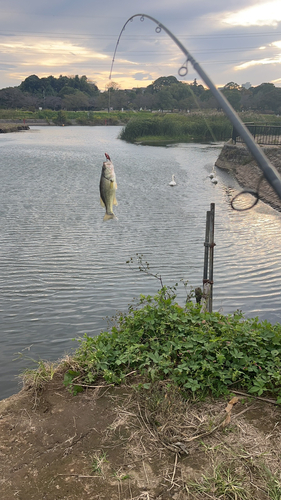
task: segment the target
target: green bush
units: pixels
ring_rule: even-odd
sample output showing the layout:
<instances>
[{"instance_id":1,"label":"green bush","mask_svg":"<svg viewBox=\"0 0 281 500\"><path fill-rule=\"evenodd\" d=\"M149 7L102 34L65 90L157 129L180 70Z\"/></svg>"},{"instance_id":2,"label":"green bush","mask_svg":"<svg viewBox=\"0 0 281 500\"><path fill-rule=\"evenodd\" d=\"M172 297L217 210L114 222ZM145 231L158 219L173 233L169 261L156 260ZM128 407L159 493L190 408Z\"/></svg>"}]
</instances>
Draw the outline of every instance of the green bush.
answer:
<instances>
[{"instance_id":1,"label":"green bush","mask_svg":"<svg viewBox=\"0 0 281 500\"><path fill-rule=\"evenodd\" d=\"M57 115L54 119L53 117L53 122L58 125L69 125L71 123L68 119L67 115L65 111L59 110L61 111L58 111Z\"/></svg>"},{"instance_id":2,"label":"green bush","mask_svg":"<svg viewBox=\"0 0 281 500\"><path fill-rule=\"evenodd\" d=\"M258 318L245 319L240 312L225 316L219 313L201 313L199 307L189 303L183 309L176 303L175 296L164 287L155 297L141 296L137 307L130 306L127 314L118 315L112 328L93 338L86 335L74 357L84 381L91 384L95 379L101 376L109 383L121 383L128 373L135 371L152 381L158 379L169 379L185 391L195 393L200 397L210 393L216 396L226 394L235 388L246 390L251 394L258 395L268 392L276 396L281 404L281 324L271 325L268 321L259 322Z\"/></svg>"}]
</instances>

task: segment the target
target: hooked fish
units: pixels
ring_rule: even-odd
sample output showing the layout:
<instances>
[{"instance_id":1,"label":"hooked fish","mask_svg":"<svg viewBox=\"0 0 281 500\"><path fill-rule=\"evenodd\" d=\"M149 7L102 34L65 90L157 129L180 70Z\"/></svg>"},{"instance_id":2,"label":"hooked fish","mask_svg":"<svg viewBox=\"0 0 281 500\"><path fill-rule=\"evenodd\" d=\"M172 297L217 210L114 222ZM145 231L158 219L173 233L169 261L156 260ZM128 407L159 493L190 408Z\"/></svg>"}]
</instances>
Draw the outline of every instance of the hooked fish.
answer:
<instances>
[{"instance_id":1,"label":"hooked fish","mask_svg":"<svg viewBox=\"0 0 281 500\"><path fill-rule=\"evenodd\" d=\"M117 187L116 178L113 162L112 164L109 154L105 153L106 159L103 163L101 176L100 181L100 200L101 206L106 209L106 213L102 221L106 221L110 219L118 219L113 212L113 205L118 205L116 198L116 191Z\"/></svg>"}]
</instances>

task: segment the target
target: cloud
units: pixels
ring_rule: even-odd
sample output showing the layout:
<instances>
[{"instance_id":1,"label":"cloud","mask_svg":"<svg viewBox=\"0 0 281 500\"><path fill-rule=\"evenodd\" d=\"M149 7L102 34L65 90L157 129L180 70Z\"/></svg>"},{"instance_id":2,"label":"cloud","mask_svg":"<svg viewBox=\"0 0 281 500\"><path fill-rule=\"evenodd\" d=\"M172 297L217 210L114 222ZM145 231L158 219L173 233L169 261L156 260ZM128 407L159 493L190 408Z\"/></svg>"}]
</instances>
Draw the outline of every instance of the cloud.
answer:
<instances>
[{"instance_id":1,"label":"cloud","mask_svg":"<svg viewBox=\"0 0 281 500\"><path fill-rule=\"evenodd\" d=\"M32 74L40 76L84 75L95 82L100 89L104 89L109 80L109 74L114 50L120 31L127 20L137 12L143 12L157 19L177 37L213 80L216 85L235 80L238 66L242 81L247 80L253 85L259 85L260 72L254 68L267 66L266 78L270 81L278 79L277 65L281 42L276 40L276 33L281 30L281 1L273 0L269 2L252 0L207 0L172 0L137 0L132 4L131 0L107 0L103 2L94 2L90 0L50 0L43 2L32 0L11 0L1 9L0 26L0 82L2 87L19 85L23 79ZM160 76L176 75L185 60L183 53L163 30L157 34L155 23L146 18L142 23L138 17L128 23L119 43L113 69L112 79L120 84L121 88L130 88L140 81L144 87ZM191 81L199 76L189 63L189 72L184 81ZM271 27L280 22L278 30ZM270 31L263 26L270 26Z\"/></svg>"},{"instance_id":2,"label":"cloud","mask_svg":"<svg viewBox=\"0 0 281 500\"><path fill-rule=\"evenodd\" d=\"M239 65L234 68L237 71L247 69L254 66L259 66L273 64L280 64L281 62L281 54L280 54L275 57L271 58L266 58L258 60L253 60L243 63Z\"/></svg>"},{"instance_id":3,"label":"cloud","mask_svg":"<svg viewBox=\"0 0 281 500\"><path fill-rule=\"evenodd\" d=\"M281 49L281 41L275 41L277 42L273 42L271 45Z\"/></svg>"},{"instance_id":4,"label":"cloud","mask_svg":"<svg viewBox=\"0 0 281 500\"><path fill-rule=\"evenodd\" d=\"M248 8L245 8L237 12L230 13L222 20L226 23L235 26L255 26L253 25L262 26L276 26L281 20L281 4L280 0L274 0L269 2L259 3Z\"/></svg>"},{"instance_id":5,"label":"cloud","mask_svg":"<svg viewBox=\"0 0 281 500\"><path fill-rule=\"evenodd\" d=\"M105 54L92 51L87 48L80 45L69 42L58 40L50 40L40 41L31 39L27 42L10 40L10 42L0 43L1 54L8 54L17 57L21 55L27 59L32 58L38 59L36 63L39 63L41 57L44 56L43 60L45 65L51 53L51 57L54 61L54 64L62 62L62 58L66 58L74 56L78 57L80 60L92 58L93 59L109 59L107 55Z\"/></svg>"},{"instance_id":6,"label":"cloud","mask_svg":"<svg viewBox=\"0 0 281 500\"><path fill-rule=\"evenodd\" d=\"M139 72L137 73L136 73L132 75L134 79L140 81L145 80L149 80L151 81L153 79L151 75L152 74Z\"/></svg>"}]
</instances>

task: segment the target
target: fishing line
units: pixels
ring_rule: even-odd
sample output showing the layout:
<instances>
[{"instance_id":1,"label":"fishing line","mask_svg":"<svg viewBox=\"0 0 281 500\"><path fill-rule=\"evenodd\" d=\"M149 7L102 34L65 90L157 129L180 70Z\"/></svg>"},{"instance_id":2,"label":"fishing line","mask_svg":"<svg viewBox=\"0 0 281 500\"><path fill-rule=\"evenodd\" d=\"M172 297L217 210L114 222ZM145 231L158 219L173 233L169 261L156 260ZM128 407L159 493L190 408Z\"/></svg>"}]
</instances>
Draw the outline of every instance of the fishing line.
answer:
<instances>
[{"instance_id":1,"label":"fishing line","mask_svg":"<svg viewBox=\"0 0 281 500\"><path fill-rule=\"evenodd\" d=\"M191 85L188 85L188 89L203 119L214 142L217 142L217 139L210 125L208 120L205 115L201 107L196 95L191 87ZM179 68L178 72L179 76L185 76L183 73L186 67L186 75L187 73L187 64L186 66L187 60L186 63Z\"/></svg>"},{"instance_id":2,"label":"fishing line","mask_svg":"<svg viewBox=\"0 0 281 500\"><path fill-rule=\"evenodd\" d=\"M259 146L255 142L253 137L245 125L234 110L225 97L215 86L208 76L199 64L187 50L184 46L172 32L156 19L151 16L144 14L135 14L128 19L124 25L119 35L116 45L112 61L109 78L111 80L112 71L119 43L122 35L128 23L132 22L135 17L139 17L141 22L146 18L154 22L157 26L155 30L157 34L164 30L181 50L186 58L185 63L179 68L179 76L185 76L188 71L188 63L190 62L195 70L209 88L219 104L227 115L238 134L244 141L249 150L254 157L265 178L272 187L281 200L281 179L279 174L275 167L271 163Z\"/></svg>"},{"instance_id":3,"label":"fishing line","mask_svg":"<svg viewBox=\"0 0 281 500\"><path fill-rule=\"evenodd\" d=\"M127 20L122 29L117 40L117 41L113 57L110 71L109 80L111 80L112 72L115 59L117 51L121 37L128 23L133 21L134 17L140 16L140 21L144 23L145 15L140 15L136 14L138 15L133 16ZM200 111L207 127L214 142L216 142L216 138L206 118L203 113L198 101L192 89L188 86L195 103ZM188 57L183 64L178 70L178 73L181 78L185 77L188 73ZM158 35L162 30L159 22L158 25L155 29L155 31Z\"/></svg>"},{"instance_id":4,"label":"fishing line","mask_svg":"<svg viewBox=\"0 0 281 500\"><path fill-rule=\"evenodd\" d=\"M246 211L252 209L258 202L261 198L260 193L260 187L261 183L264 179L264 175L260 176L256 190L248 189L244 189L236 195L233 198L230 203L231 206L233 210L238 211ZM247 203L245 196L245 195L250 194L254 199L248 206ZM242 206L240 206L240 203L245 204Z\"/></svg>"}]
</instances>

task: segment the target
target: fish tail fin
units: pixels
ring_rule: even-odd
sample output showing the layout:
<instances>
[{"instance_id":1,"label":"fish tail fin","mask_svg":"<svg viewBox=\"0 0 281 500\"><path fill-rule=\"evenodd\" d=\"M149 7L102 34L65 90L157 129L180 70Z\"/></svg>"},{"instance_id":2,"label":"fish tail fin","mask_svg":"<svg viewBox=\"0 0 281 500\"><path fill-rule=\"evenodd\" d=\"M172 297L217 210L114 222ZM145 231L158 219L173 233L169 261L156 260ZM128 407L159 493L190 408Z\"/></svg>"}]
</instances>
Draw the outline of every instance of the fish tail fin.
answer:
<instances>
[{"instance_id":1,"label":"fish tail fin","mask_svg":"<svg viewBox=\"0 0 281 500\"><path fill-rule=\"evenodd\" d=\"M103 220L104 222L111 219L115 219L118 220L114 213L108 214L106 213L104 216Z\"/></svg>"}]
</instances>

